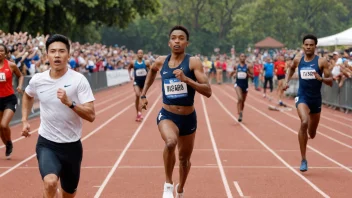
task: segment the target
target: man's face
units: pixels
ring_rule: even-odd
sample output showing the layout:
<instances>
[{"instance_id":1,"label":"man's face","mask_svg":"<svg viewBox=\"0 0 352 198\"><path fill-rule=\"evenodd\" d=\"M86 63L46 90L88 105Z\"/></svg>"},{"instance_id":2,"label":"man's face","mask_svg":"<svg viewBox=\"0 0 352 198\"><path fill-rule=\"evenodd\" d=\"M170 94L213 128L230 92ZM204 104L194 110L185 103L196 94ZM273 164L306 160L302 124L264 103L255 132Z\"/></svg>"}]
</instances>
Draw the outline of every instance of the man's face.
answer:
<instances>
[{"instance_id":1,"label":"man's face","mask_svg":"<svg viewBox=\"0 0 352 198\"><path fill-rule=\"evenodd\" d=\"M65 44L61 42L53 42L53 43L49 45L48 52L48 58L51 66L53 70L58 71L60 71L66 68L69 56L69 54L68 49L67 49Z\"/></svg>"},{"instance_id":2,"label":"man's face","mask_svg":"<svg viewBox=\"0 0 352 198\"><path fill-rule=\"evenodd\" d=\"M314 40L312 39L306 39L303 44L303 49L305 54L308 55L313 55L315 53L316 45Z\"/></svg>"},{"instance_id":3,"label":"man's face","mask_svg":"<svg viewBox=\"0 0 352 198\"><path fill-rule=\"evenodd\" d=\"M180 30L175 30L171 33L169 41L169 46L173 52L178 53L183 53L188 44L187 37L187 36L184 31Z\"/></svg>"}]
</instances>

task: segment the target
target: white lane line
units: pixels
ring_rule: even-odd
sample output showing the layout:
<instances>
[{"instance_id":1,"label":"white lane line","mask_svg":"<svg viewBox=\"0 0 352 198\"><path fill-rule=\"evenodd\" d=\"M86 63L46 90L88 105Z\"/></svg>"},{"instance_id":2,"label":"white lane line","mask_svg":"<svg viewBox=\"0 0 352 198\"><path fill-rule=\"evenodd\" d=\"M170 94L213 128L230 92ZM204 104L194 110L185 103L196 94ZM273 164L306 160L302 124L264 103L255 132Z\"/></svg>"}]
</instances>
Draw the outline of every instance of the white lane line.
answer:
<instances>
[{"instance_id":1,"label":"white lane line","mask_svg":"<svg viewBox=\"0 0 352 198\"><path fill-rule=\"evenodd\" d=\"M205 103L203 96L201 96L202 104L205 116L209 134L212 144L213 149L215 154L216 159L219 169L223 184L225 188L226 193L228 198L232 198L233 196L231 192L230 187L228 183L224 169L222 164L217 146L213 133L209 118L208 113L206 108Z\"/></svg>"},{"instance_id":2,"label":"white lane line","mask_svg":"<svg viewBox=\"0 0 352 198\"><path fill-rule=\"evenodd\" d=\"M324 197L326 198L329 197L329 196L314 184L309 180L292 167L275 152L265 143L249 129L243 124L241 123L239 123L247 132L263 146L270 152L279 160L289 169L313 188L315 190L319 193ZM214 98L227 114L231 117L237 122L238 122L236 117L230 112L218 98L213 92L212 98L213 97ZM248 104L245 105L248 106Z\"/></svg>"},{"instance_id":3,"label":"white lane line","mask_svg":"<svg viewBox=\"0 0 352 198\"><path fill-rule=\"evenodd\" d=\"M236 181L234 181L234 185L237 191L242 198L244 195L240 187L238 182Z\"/></svg>"},{"instance_id":4,"label":"white lane line","mask_svg":"<svg viewBox=\"0 0 352 198\"><path fill-rule=\"evenodd\" d=\"M129 148L141 130L144 125L144 124L155 107L159 100L160 100L161 96L159 96L158 99L157 99L149 110L142 122L136 130L124 149L121 153L119 157L105 179L97 192L94 197L97 198L99 197L108 183L108 182L113 175L119 165L126 153Z\"/></svg>"},{"instance_id":5,"label":"white lane line","mask_svg":"<svg viewBox=\"0 0 352 198\"><path fill-rule=\"evenodd\" d=\"M297 135L298 135L298 132L297 132L291 128L284 124L278 121L272 117L267 115L267 114L251 105L247 103L246 102L246 106L250 107L252 109L262 115L279 125L291 132ZM323 153L313 147L309 145L307 145L307 149L308 148L312 150L326 159L341 167L347 171L351 173L352 173L352 170L344 165L329 157ZM225 90L219 89L222 92L230 98L232 98L232 100L237 101L234 97L224 91Z\"/></svg>"}]
</instances>

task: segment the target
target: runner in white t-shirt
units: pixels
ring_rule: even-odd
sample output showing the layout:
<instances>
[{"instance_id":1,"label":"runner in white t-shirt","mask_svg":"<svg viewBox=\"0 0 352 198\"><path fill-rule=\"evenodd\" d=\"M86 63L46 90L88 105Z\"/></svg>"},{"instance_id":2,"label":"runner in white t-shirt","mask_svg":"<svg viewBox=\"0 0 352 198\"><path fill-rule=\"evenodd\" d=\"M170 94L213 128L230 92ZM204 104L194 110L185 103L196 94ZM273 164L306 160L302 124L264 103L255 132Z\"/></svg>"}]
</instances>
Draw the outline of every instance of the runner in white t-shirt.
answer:
<instances>
[{"instance_id":1,"label":"runner in white t-shirt","mask_svg":"<svg viewBox=\"0 0 352 198\"><path fill-rule=\"evenodd\" d=\"M46 47L51 69L42 73L38 73L33 76L25 90L23 97L22 118L23 126L22 135L26 137L30 136L30 126L27 120L33 104L34 97L38 97L40 104L40 111L41 121L39 131L39 136L36 147L36 150L40 173L44 182L44 196L49 198L57 196L58 181L60 178L62 197L73 197L75 196L80 176L80 170L83 152L81 142L82 122L82 118L91 122L95 120L94 97L91 88L86 78L81 74L68 68L66 64L69 58L69 41L65 36L59 35L53 35L46 41Z\"/></svg>"}]
</instances>

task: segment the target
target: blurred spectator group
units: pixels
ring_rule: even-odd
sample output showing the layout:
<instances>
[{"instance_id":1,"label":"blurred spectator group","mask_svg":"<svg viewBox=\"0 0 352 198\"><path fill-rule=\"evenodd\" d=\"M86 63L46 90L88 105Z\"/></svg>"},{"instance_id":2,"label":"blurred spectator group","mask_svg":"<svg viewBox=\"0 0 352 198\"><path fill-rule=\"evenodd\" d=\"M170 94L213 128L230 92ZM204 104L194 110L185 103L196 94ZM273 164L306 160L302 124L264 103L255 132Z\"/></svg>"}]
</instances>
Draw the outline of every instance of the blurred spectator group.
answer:
<instances>
[{"instance_id":1,"label":"blurred spectator group","mask_svg":"<svg viewBox=\"0 0 352 198\"><path fill-rule=\"evenodd\" d=\"M89 72L93 72L110 70L125 69L135 59L135 55L134 51L128 49L124 46L119 47L118 45L108 47L105 45L95 43L93 44L85 43L87 44L81 44L77 42L71 42L70 55L69 61L67 63L70 68L82 73ZM36 73L42 72L48 70L50 67L46 53L45 43L49 36L50 35L44 35L38 34L34 37L26 32L16 32L12 34L4 32L0 29L0 44L6 45L9 51L8 58L10 61L15 62L25 76L32 76ZM153 62L157 57L150 52L144 55L144 58Z\"/></svg>"},{"instance_id":2,"label":"blurred spectator group","mask_svg":"<svg viewBox=\"0 0 352 198\"><path fill-rule=\"evenodd\" d=\"M70 57L67 64L71 68L81 73L103 71L109 70L126 69L130 63L135 60L135 51L129 50L124 46L108 46L96 43L92 44L81 44L77 42L71 42ZM39 33L34 37L26 32L16 32L12 34L4 32L0 29L0 43L6 45L9 51L8 57L11 61L15 62L25 76L31 76L36 73L48 70L50 67L46 53L45 43L49 35L42 35ZM303 50L299 48L295 50L284 48L279 50L275 49L262 50L258 49L251 50L250 47L246 53L247 57L247 63L254 65L254 75L260 77L263 72L261 67L265 63L274 63L278 61L285 61L287 68L290 64L295 56L302 56ZM210 80L214 79L219 84L223 83L225 79L232 82L234 80L225 78L233 71L233 66L239 65L238 53L236 57L235 49L232 48L230 55L217 53L209 57L198 54L197 56L202 60L205 71L210 78ZM322 50L317 50L316 54L327 59L329 63L332 75L341 88L345 80L352 77L352 48L342 51L329 52ZM149 52L144 54L144 59L153 62L157 56Z\"/></svg>"}]
</instances>

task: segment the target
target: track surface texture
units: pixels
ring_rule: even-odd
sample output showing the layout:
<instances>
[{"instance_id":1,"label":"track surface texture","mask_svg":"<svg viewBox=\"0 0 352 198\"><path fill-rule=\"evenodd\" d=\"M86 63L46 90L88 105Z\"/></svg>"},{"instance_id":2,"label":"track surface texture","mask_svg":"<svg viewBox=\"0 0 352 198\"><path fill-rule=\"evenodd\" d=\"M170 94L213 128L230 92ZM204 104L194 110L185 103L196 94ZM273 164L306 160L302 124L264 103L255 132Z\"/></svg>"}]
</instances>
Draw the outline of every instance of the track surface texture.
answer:
<instances>
[{"instance_id":1,"label":"track surface texture","mask_svg":"<svg viewBox=\"0 0 352 198\"><path fill-rule=\"evenodd\" d=\"M209 99L197 93L195 100L198 122L195 145L191 160L192 167L185 186L185 198L266 197L270 198L309 197L351 197L352 171L352 115L322 107L322 115L316 138L308 141L307 155L309 170L304 173L299 172L300 154L297 134L300 122L292 98L284 101L293 108L287 111L269 111L268 106L277 103L263 98L261 93L250 88L244 110L242 123L237 123L237 96L232 85L212 85L213 95ZM77 197L146 198L162 197L163 185L165 180L162 154L164 146L156 124L156 118L162 105L161 84L158 79L150 89L147 96L149 101L148 110L143 112L144 118L143 122L135 122L136 111L134 105L135 96L131 83L101 91L95 94L96 120L92 123L84 121L82 137L84 152ZM20 138L21 125L11 126L14 149L11 160L6 160L4 144L0 144L0 197L17 198L42 197L43 187L35 154L35 146L38 136L37 129L40 123L40 118L35 118L30 121L32 133L31 138ZM174 183L178 184L178 160L173 175Z\"/></svg>"}]
</instances>

